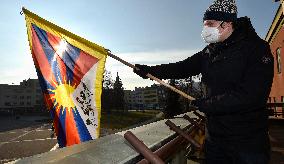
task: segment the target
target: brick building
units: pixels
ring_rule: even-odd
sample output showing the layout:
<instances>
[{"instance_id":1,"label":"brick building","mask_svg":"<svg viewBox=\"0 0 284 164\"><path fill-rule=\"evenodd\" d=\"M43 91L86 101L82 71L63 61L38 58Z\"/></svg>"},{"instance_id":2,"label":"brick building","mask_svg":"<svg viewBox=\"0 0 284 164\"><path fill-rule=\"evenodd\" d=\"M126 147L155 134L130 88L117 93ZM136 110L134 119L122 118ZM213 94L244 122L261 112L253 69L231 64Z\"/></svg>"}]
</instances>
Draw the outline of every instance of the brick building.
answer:
<instances>
[{"instance_id":1,"label":"brick building","mask_svg":"<svg viewBox=\"0 0 284 164\"><path fill-rule=\"evenodd\" d=\"M274 77L270 95L268 101L270 103L284 103L284 26L283 28L284 21L284 17L283 13L284 11L283 0L275 0L275 2L281 1L280 2L279 7L277 11L273 21L267 34L265 40L268 41L271 47L271 50L274 57ZM283 111L284 113L284 108L282 107L278 107L274 108L275 112L279 112Z\"/></svg>"}]
</instances>

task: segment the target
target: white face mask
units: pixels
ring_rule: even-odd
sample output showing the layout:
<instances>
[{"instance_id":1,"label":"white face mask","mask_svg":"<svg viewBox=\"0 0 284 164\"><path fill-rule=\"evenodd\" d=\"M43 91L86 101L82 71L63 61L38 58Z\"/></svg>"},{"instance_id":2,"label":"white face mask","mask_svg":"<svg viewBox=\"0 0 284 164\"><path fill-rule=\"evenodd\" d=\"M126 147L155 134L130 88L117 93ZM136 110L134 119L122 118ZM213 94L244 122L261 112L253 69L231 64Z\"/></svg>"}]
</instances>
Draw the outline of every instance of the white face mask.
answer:
<instances>
[{"instance_id":1,"label":"white face mask","mask_svg":"<svg viewBox=\"0 0 284 164\"><path fill-rule=\"evenodd\" d=\"M202 37L206 43L215 43L219 42L220 36L220 34L218 28L222 23L222 21L220 25L216 27L212 27L204 26L202 32L201 37L202 35Z\"/></svg>"}]
</instances>

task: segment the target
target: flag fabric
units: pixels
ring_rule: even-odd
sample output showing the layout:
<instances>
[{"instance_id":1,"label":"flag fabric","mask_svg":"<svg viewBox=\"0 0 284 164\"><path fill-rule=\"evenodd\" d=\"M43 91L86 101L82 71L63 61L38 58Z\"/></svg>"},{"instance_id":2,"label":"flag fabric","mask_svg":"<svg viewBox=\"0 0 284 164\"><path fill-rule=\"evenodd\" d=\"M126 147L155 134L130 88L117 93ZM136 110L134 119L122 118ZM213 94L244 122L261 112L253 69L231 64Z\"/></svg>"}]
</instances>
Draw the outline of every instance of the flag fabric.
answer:
<instances>
[{"instance_id":1,"label":"flag fabric","mask_svg":"<svg viewBox=\"0 0 284 164\"><path fill-rule=\"evenodd\" d=\"M58 141L59 147L63 147L98 138L100 133L101 102L102 82L103 75L107 52L104 48L86 40L52 23L47 21L33 13L23 8L23 12L25 16L29 43L31 51L38 77L43 93L47 108L50 112Z\"/></svg>"}]
</instances>

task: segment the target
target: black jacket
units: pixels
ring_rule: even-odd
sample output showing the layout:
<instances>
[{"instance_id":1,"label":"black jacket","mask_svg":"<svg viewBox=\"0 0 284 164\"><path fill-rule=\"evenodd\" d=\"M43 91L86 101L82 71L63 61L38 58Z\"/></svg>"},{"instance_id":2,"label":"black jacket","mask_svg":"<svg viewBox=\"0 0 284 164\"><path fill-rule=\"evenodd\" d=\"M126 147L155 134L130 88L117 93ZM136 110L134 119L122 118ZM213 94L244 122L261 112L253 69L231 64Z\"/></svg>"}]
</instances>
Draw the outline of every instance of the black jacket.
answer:
<instances>
[{"instance_id":1,"label":"black jacket","mask_svg":"<svg viewBox=\"0 0 284 164\"><path fill-rule=\"evenodd\" d=\"M202 85L204 95L198 105L200 110L206 114L207 118L207 139L218 143L235 145L238 147L245 147L254 149L267 148L269 144L267 133L267 123L268 115L265 107L271 88L273 77L273 57L268 43L259 37L252 26L250 20L246 17L238 19L235 29L231 36L222 43L211 44L207 46L201 51L186 59L176 63L164 64L150 67L150 73L159 78L166 79L180 79L189 77L195 75L202 74Z\"/></svg>"}]
</instances>

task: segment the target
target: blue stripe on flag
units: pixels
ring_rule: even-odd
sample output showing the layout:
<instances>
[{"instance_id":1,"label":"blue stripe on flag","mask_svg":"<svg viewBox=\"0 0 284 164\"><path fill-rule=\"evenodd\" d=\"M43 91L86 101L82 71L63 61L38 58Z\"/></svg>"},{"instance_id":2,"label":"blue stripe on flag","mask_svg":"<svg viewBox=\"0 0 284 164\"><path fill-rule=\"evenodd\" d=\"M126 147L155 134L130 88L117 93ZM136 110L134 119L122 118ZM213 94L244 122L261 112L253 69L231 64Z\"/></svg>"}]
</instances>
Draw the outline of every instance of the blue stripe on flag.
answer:
<instances>
[{"instance_id":1,"label":"blue stripe on flag","mask_svg":"<svg viewBox=\"0 0 284 164\"><path fill-rule=\"evenodd\" d=\"M80 138L81 142L87 141L92 139L92 138L85 124L76 108L75 107L76 112L73 110L72 110L74 118L76 125Z\"/></svg>"},{"instance_id":2,"label":"blue stripe on flag","mask_svg":"<svg viewBox=\"0 0 284 164\"><path fill-rule=\"evenodd\" d=\"M68 83L70 81L71 84L73 84L74 70L75 63L77 59L80 54L80 52L81 50L68 43L67 44L67 50L63 53L62 57L64 64L65 62L66 68L67 79Z\"/></svg>"},{"instance_id":3,"label":"blue stripe on flag","mask_svg":"<svg viewBox=\"0 0 284 164\"><path fill-rule=\"evenodd\" d=\"M66 110L64 110L63 109L61 106L60 111L60 112L58 120L58 133L59 133L57 138L58 140L59 147L65 147L67 142L66 141L66 137L65 122L66 114ZM63 114L62 111L62 109L63 110Z\"/></svg>"}]
</instances>

